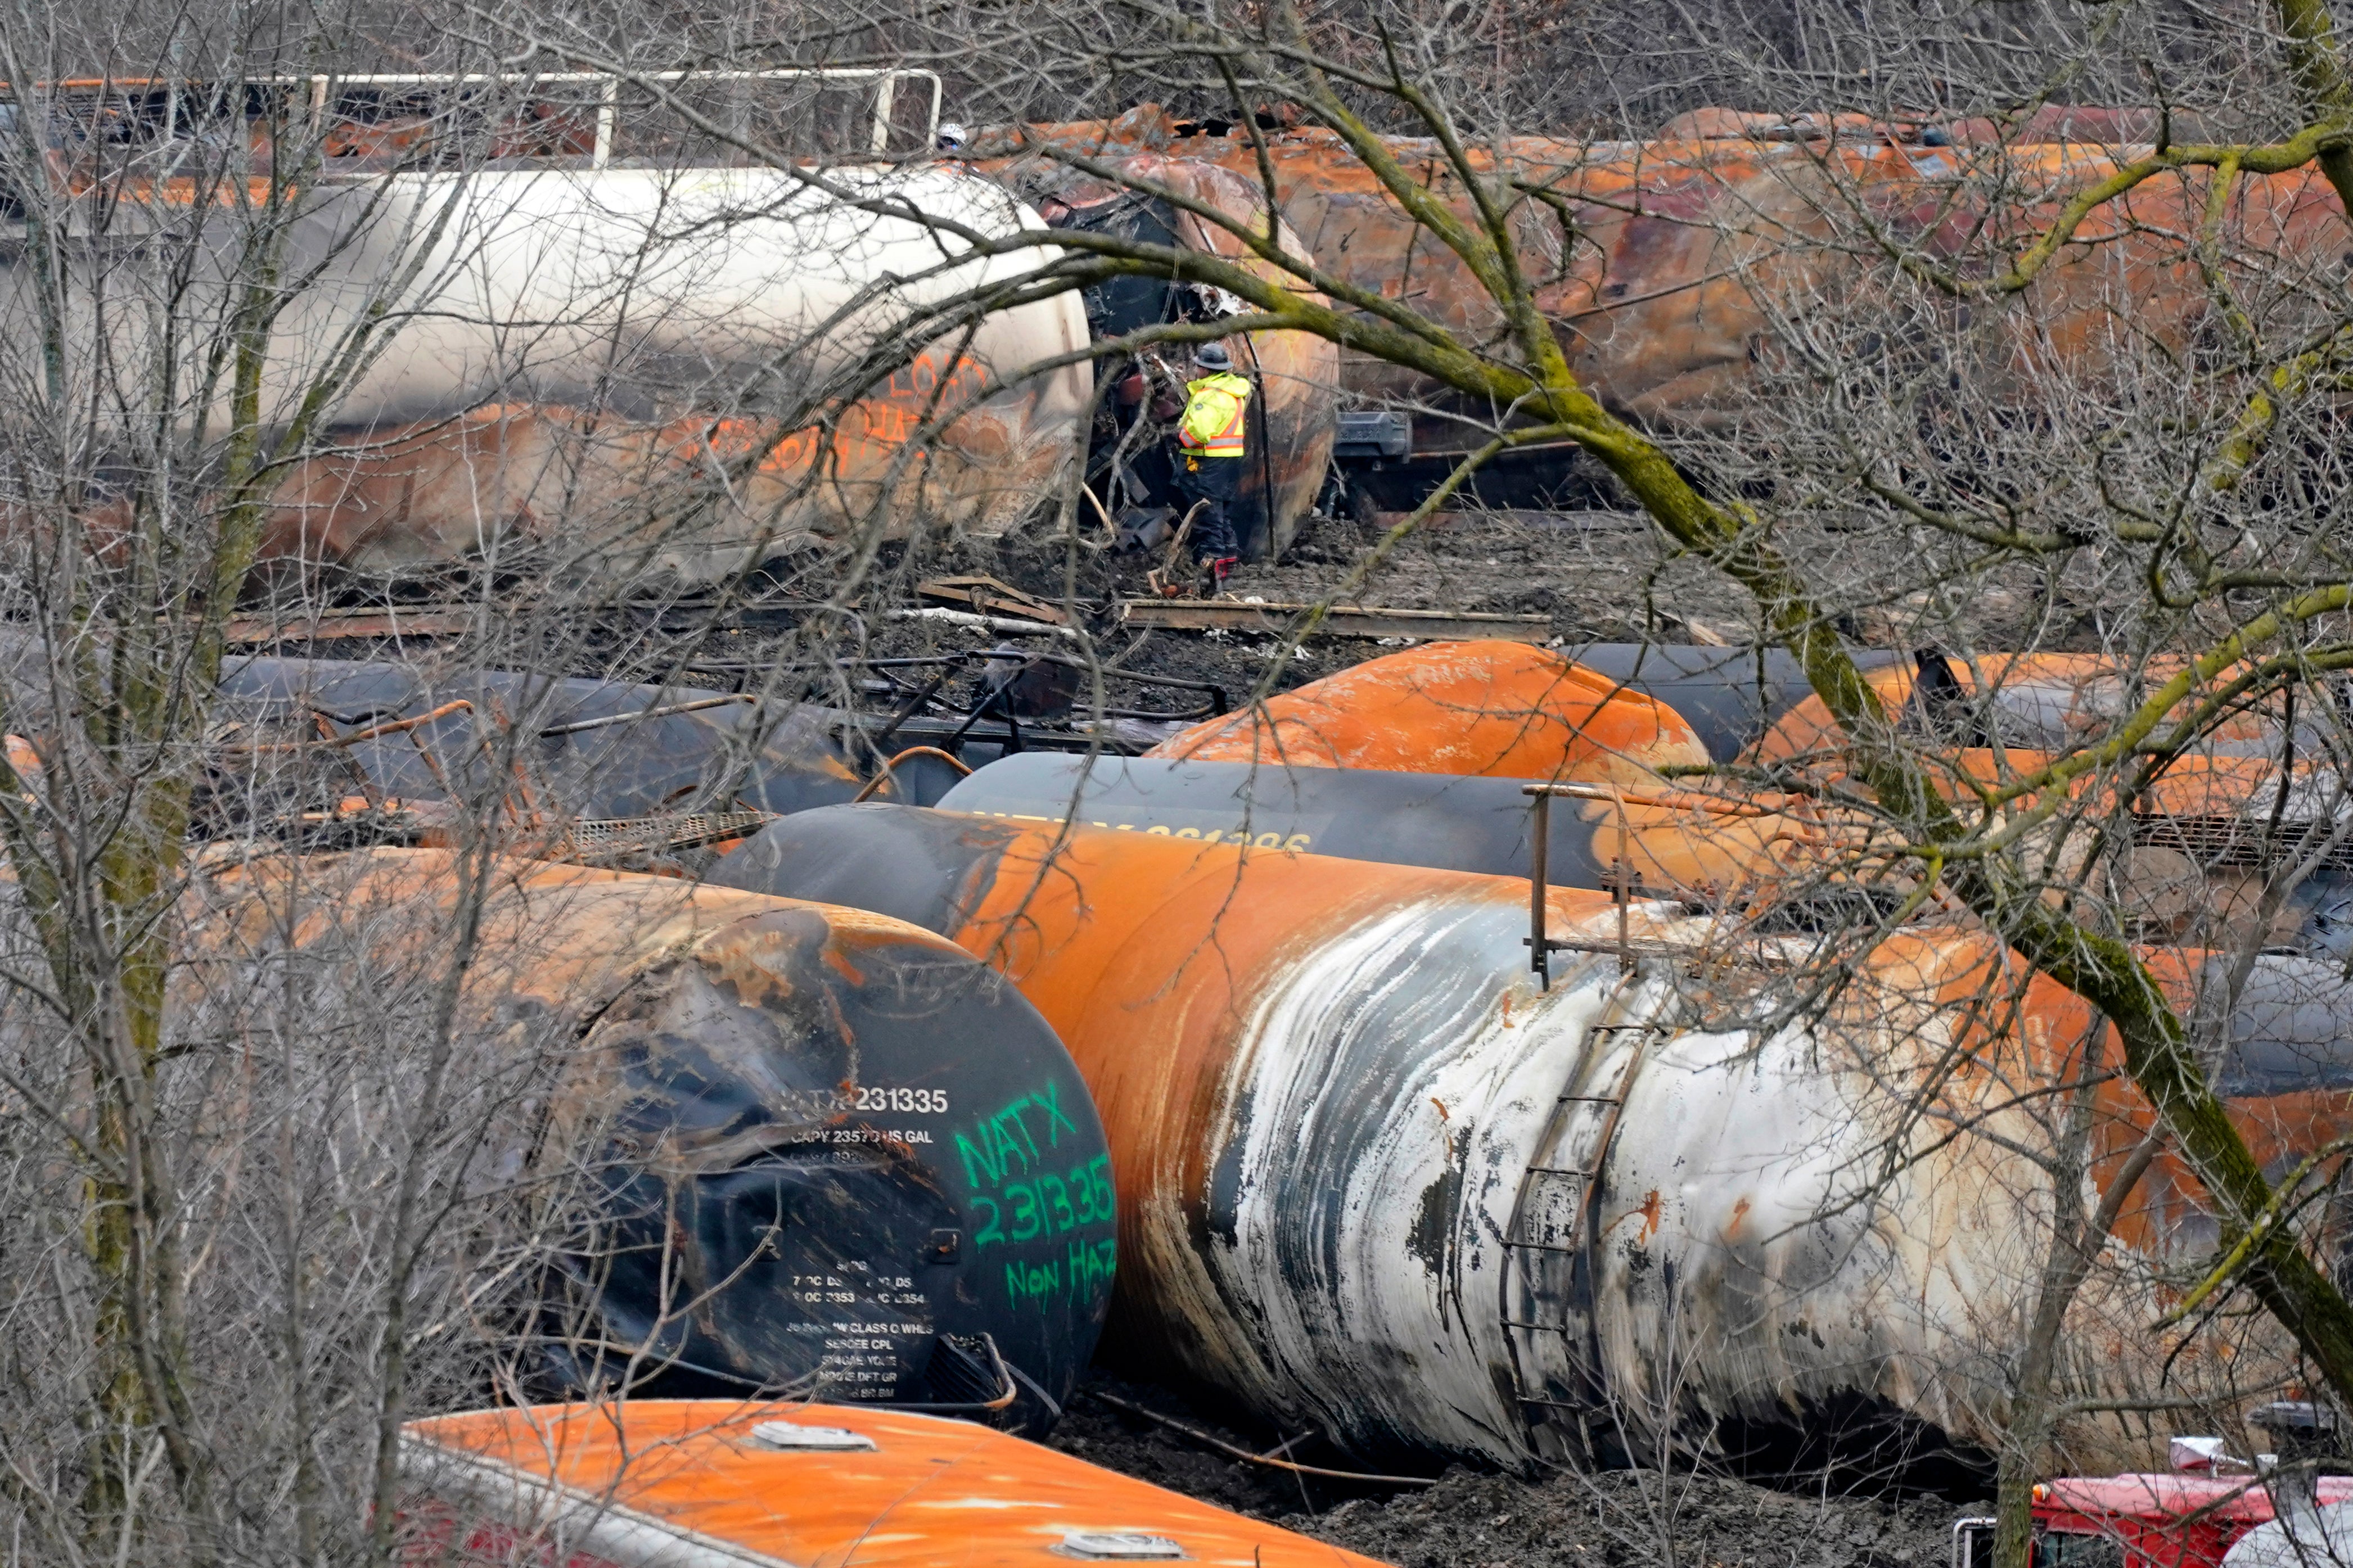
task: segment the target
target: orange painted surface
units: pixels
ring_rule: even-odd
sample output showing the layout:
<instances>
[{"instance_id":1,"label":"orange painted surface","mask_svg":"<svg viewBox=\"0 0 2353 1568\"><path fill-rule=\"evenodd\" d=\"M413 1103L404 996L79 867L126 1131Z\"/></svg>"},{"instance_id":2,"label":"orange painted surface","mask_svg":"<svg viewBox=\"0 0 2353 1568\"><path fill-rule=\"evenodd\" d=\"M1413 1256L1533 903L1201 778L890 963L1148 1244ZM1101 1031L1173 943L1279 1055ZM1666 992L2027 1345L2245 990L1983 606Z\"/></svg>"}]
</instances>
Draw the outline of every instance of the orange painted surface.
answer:
<instances>
[{"instance_id":1,"label":"orange painted surface","mask_svg":"<svg viewBox=\"0 0 2353 1568\"><path fill-rule=\"evenodd\" d=\"M2099 1022L2084 1000L1973 930L1904 931L1876 948L1868 963L1872 980L1896 995L1933 1000L1962 1019L1954 1078L1937 1097L1936 1115L1962 1117L1970 1104L2001 1104L2026 1084L2064 1084L2083 1077L2086 1050L2096 1047L2100 1067L2109 1075L2096 1089L2091 1184L2104 1190L2157 1121L2155 1110L2122 1070L2121 1046L2113 1026ZM2303 1158L2353 1132L2353 1094L2340 1088L2226 1100L2227 1114L2260 1166L2276 1181ZM2136 1188L2114 1231L2118 1244L2155 1255L2203 1254L2213 1206L2187 1157L2168 1140ZM2137 954L2172 1006L2187 1015L2197 1006L2200 967L2212 954L2191 948L2141 947Z\"/></svg>"},{"instance_id":2,"label":"orange painted surface","mask_svg":"<svg viewBox=\"0 0 2353 1568\"><path fill-rule=\"evenodd\" d=\"M2115 709L2124 691L2118 661L2102 655L2061 653L1989 653L1973 661L1952 658L1947 663L1964 689L1972 694L1990 689L2044 693L2077 712L2069 724L2087 734ZM1754 760L1780 762L1842 749L1842 731L1819 696L1808 696L1784 714L1751 750ZM1911 695L1916 672L1911 662L1903 661L1862 673L1892 720L1898 715ZM2227 720L2216 734L2229 740L2251 739L2260 732L2261 716L2251 715ZM2180 669L2180 659L2159 658L2147 661L2142 679L2149 688L2172 678Z\"/></svg>"},{"instance_id":3,"label":"orange painted surface","mask_svg":"<svg viewBox=\"0 0 2353 1568\"><path fill-rule=\"evenodd\" d=\"M1093 1095L1107 1134L1120 1194L1121 1297L1132 1336L1143 1309L1155 1342L1193 1331L1181 1305L1189 1221L1207 1203L1222 1103L1247 1016L1327 934L1426 898L1461 905L1485 900L1525 910L1525 882L1091 829L1068 834L1044 825L1014 839L954 939L1010 976L1061 1037ZM2084 1001L1973 928L1924 927L1898 931L1871 951L1861 988L1835 1005L1858 1009L1851 1024L1868 1030L1889 1005L1951 1019L1959 1055L1936 1100L1939 1114L1965 1120L2012 1100L2020 1085L2067 1082L2080 1076L2094 1018ZM2353 1094L2325 1090L2232 1101L2229 1113L2260 1163L2275 1172L2353 1130ZM2193 1241L2211 1208L2189 1165L2169 1150L2150 1171L2116 1230L2119 1243L2161 1256ZM2096 1036L2107 1079L2098 1089L2093 1181L2111 1178L2155 1121L2154 1110L2119 1069L2119 1044L2104 1024ZM1615 924L1607 895L1556 888L1549 898L1553 934L1606 938ZM2141 950L2176 1005L2189 1006L2200 951ZM1219 1347L1203 1343L1179 1361L1215 1363Z\"/></svg>"},{"instance_id":4,"label":"orange painted surface","mask_svg":"<svg viewBox=\"0 0 2353 1568\"><path fill-rule=\"evenodd\" d=\"M935 353L899 371L839 412L828 428L787 428L774 421L699 416L653 426L554 405L488 405L460 416L378 430L291 465L265 513L260 557L395 568L461 559L480 548L486 529L582 552L707 545L720 557L764 530L826 531L858 517L886 483L913 486L942 514L1031 495L1062 460L1055 443L1036 441L1026 425L1034 395L1026 389L976 402L987 374L966 358ZM925 423L962 406L965 410L924 441ZM101 515L90 523L99 538L110 538L120 521ZM715 518L679 527L699 507Z\"/></svg>"},{"instance_id":5,"label":"orange painted surface","mask_svg":"<svg viewBox=\"0 0 2353 1568\"><path fill-rule=\"evenodd\" d=\"M1268 700L1258 708L1203 722L1151 750L1150 756L1570 781L1656 786L1658 766L1707 763L1707 753L1688 724L1672 710L1541 647L1497 640L1433 644L1374 659Z\"/></svg>"},{"instance_id":6,"label":"orange painted surface","mask_svg":"<svg viewBox=\"0 0 2353 1568\"><path fill-rule=\"evenodd\" d=\"M1964 690L1973 695L1996 689L2043 717L2058 717L2066 744L2092 743L2148 690L2179 674L2183 663L2178 656L2150 658L2141 671L2140 692L2129 690L2117 661L2097 654L2001 654L1948 664ZM2134 806L2143 813L2179 816L2237 816L2269 798L2280 782L2276 751L2281 726L2276 702L2222 714L2193 750L2170 762ZM1792 708L1751 748L1750 760L1765 763L1798 763L1835 773L1841 769L1844 736L1820 697L1811 695ZM2060 753L2017 743L2013 738L1999 756L1985 747L1954 748L1941 763L1953 782L1963 776L1989 784L2043 767ZM1915 684L1915 671L1908 662L1863 673L1892 721L1900 718ZM2073 790L2091 805L2105 805L2115 771L2105 770L2077 781ZM2030 730L1997 711L1996 727L2015 738ZM2210 688L2219 690L2237 671L2226 668ZM2187 713L2200 700L2195 693L2179 711Z\"/></svg>"},{"instance_id":7,"label":"orange painted surface","mask_svg":"<svg viewBox=\"0 0 2353 1568\"><path fill-rule=\"evenodd\" d=\"M1093 1095L1112 1153L1119 1206L1120 1300L1151 1313L1154 1336L1189 1334L1208 1314L1171 1300L1176 1283L1194 1274L1186 1215L1201 1212L1218 1150L1222 1093L1248 1032L1240 1026L1261 996L1282 985L1321 941L1424 900L1454 911L1488 900L1525 920L1528 884L1519 879L1200 843L1144 834L1081 828L1063 838L1048 824L1015 838L954 940L1008 975L1055 1029ZM1615 916L1606 894L1554 889L1549 900L1556 935L1582 925L1597 937ZM1214 1365L1224 1350L1204 1343L1189 1360ZM1516 973L1497 977L1499 997L1522 977Z\"/></svg>"},{"instance_id":8,"label":"orange painted surface","mask_svg":"<svg viewBox=\"0 0 2353 1568\"><path fill-rule=\"evenodd\" d=\"M1871 247L1856 243L1858 211L1935 260L1962 269L2013 252L2051 224L2070 195L2117 169L2112 149L2031 136L2007 147L1900 145L1870 123L1841 124L1836 140L1768 141L1702 134L1728 128L1684 119L1651 141L1590 143L1519 136L1467 149L1474 173L1505 172L1561 203L1522 202L1513 212L1524 268L1572 371L1603 402L1643 420L1706 425L1736 418L1760 395L1759 349L1780 340L1777 311L1893 287ZM2031 403L2038 367L2097 378L2118 366L2117 316L2174 353L2187 353L2209 315L2207 295L2182 237L2200 232L2211 174L2192 168L2157 177L2089 217L2021 307L2021 330L1987 394ZM1263 147L1282 215L1326 272L1368 292L1403 300L1468 343L1485 340L1501 325L1493 299L1328 129L1271 131ZM2342 248L2343 209L2316 168L2240 179L2221 225L2222 251L2286 274L2329 266ZM982 133L975 152L1006 159L1039 142L1104 159L1146 150L1217 165L1258 182L1260 149L1248 136L1178 135L1175 117L1147 103L1113 121L1040 123ZM1343 358L1349 391L1448 406L1483 424L1493 411L1410 372L1353 351ZM1401 167L1469 223L1477 221L1472 200L1432 142L1398 138L1388 143ZM1577 239L1564 256L1558 232L1570 224Z\"/></svg>"},{"instance_id":9,"label":"orange painted surface","mask_svg":"<svg viewBox=\"0 0 2353 1568\"><path fill-rule=\"evenodd\" d=\"M1070 1531L1158 1534L1178 1542L1189 1561L1245 1568L1379 1568L1373 1561L981 1426L917 1415L832 1405L638 1400L620 1406L553 1405L486 1411L415 1421L405 1429L417 1442L492 1461L529 1479L796 1568L1050 1565L1072 1560L1058 1549ZM768 1421L845 1428L873 1439L871 1452L777 1451L756 1443L752 1431ZM413 1568L439 1558L411 1552Z\"/></svg>"}]
</instances>

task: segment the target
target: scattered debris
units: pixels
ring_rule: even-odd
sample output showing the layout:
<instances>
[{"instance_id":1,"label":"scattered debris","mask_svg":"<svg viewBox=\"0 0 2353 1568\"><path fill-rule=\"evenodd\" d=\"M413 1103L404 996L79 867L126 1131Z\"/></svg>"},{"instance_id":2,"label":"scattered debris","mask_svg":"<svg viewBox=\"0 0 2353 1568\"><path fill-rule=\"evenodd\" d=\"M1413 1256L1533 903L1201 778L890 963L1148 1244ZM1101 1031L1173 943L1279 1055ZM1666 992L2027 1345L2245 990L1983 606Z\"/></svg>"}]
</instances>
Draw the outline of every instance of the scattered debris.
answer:
<instances>
[{"instance_id":1,"label":"scattered debris","mask_svg":"<svg viewBox=\"0 0 2353 1568\"><path fill-rule=\"evenodd\" d=\"M926 620L1008 635L1027 636L1052 636L1076 640L1078 634L1067 626L1005 616L976 614L934 606L916 609L901 609L889 612L890 619Z\"/></svg>"},{"instance_id":2,"label":"scattered debris","mask_svg":"<svg viewBox=\"0 0 2353 1568\"><path fill-rule=\"evenodd\" d=\"M977 574L939 578L918 583L913 590L917 597L980 614L1006 616L1067 626L1070 618L1062 609L1039 596L1010 586L993 576Z\"/></svg>"},{"instance_id":3,"label":"scattered debris","mask_svg":"<svg viewBox=\"0 0 2353 1568\"><path fill-rule=\"evenodd\" d=\"M1314 1517L1291 1517L1290 1526L1403 1568L1457 1568L1462 1564L1511 1564L1514 1568L1641 1568L1653 1564L1703 1564L1717 1568L1936 1568L1945 1561L1955 1506L1933 1496L1904 1501L1812 1490L1802 1496L1724 1477L1651 1470L1559 1473L1538 1482L1456 1468L1430 1489L1386 1500L1359 1499Z\"/></svg>"},{"instance_id":4,"label":"scattered debris","mask_svg":"<svg viewBox=\"0 0 2353 1568\"><path fill-rule=\"evenodd\" d=\"M232 618L224 628L224 642L230 647L256 647L287 643L459 637L476 628L476 616L470 612L387 611L312 612L280 620L256 616Z\"/></svg>"},{"instance_id":5,"label":"scattered debris","mask_svg":"<svg viewBox=\"0 0 2353 1568\"><path fill-rule=\"evenodd\" d=\"M1098 1388L1082 1389L1084 1395L1168 1429L1213 1450L1249 1463L1303 1475L1358 1483L1417 1489L1435 1484L1431 1478L1377 1474L1306 1465L1282 1457L1282 1449L1294 1446L1295 1439L1266 1453L1255 1453L1181 1421L1160 1414L1135 1402Z\"/></svg>"}]
</instances>

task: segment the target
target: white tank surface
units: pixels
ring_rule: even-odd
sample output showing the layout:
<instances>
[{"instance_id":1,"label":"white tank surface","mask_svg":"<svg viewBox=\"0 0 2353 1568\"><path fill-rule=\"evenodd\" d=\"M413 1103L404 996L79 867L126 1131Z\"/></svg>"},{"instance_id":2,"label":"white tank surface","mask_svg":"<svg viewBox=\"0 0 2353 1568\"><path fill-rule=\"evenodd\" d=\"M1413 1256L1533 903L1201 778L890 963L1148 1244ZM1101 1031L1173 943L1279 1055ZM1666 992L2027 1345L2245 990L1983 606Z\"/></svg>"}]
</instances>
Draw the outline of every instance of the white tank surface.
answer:
<instances>
[{"instance_id":1,"label":"white tank surface","mask_svg":"<svg viewBox=\"0 0 2353 1568\"><path fill-rule=\"evenodd\" d=\"M1088 325L1076 295L959 312L953 302L1052 260L1050 244L980 255L955 229L987 242L1047 232L1041 219L995 184L948 167L827 171L822 187L787 169L538 167L353 176L312 189L294 226L286 273L316 277L277 321L263 388L264 418L287 421L366 311L393 303L375 356L351 382L331 416L340 449L300 465L279 489L264 553L393 570L482 550L499 537L533 539L608 570L617 551L693 578L716 575L799 535L923 521L998 532L1050 493L1073 456L1092 383L1083 362L1028 376L1029 366L1085 349ZM921 353L892 351L945 307L955 318Z\"/></svg>"},{"instance_id":2,"label":"white tank surface","mask_svg":"<svg viewBox=\"0 0 2353 1568\"><path fill-rule=\"evenodd\" d=\"M854 805L786 816L712 870L712 882L878 910L940 932L1011 977L1064 1041L1102 1115L1121 1194L1120 1300L1107 1341L1117 1355L1222 1391L1276 1427L1320 1430L1366 1458L1414 1449L1515 1466L1691 1458L1753 1464L1828 1450L1894 1473L1998 1449L2009 1422L2009 1369L2033 1311L2052 1232L2040 1099L2015 1087L2072 1080L2092 1023L2084 1005L1965 927L1916 927L1881 940L1836 996L1820 999L1813 937L1760 935L1662 901L1628 907L1625 972L1606 895L1555 887L1546 907L1550 935L1568 941L1545 989L1529 973L1527 881L1237 844L1222 822L1142 830ZM2143 1331L2168 1305L2153 1262L2212 1253L2143 1220L2144 1251L2120 1237L2078 1299L2063 1384L2067 1398L2214 1397L2292 1364L2263 1323L2177 1340ZM2092 1175L2104 1182L2139 1143L2150 1116L2127 1084L2107 1080L2093 1110ZM2144 1439L2098 1413L2068 1426L2070 1450L2124 1467ZM2327 1146L2341 1114L2284 1147Z\"/></svg>"},{"instance_id":3,"label":"white tank surface","mask_svg":"<svg viewBox=\"0 0 2353 1568\"><path fill-rule=\"evenodd\" d=\"M2353 1503L2337 1502L2291 1513L2259 1524L2233 1543L2222 1560L2222 1568L2353 1568Z\"/></svg>"}]
</instances>

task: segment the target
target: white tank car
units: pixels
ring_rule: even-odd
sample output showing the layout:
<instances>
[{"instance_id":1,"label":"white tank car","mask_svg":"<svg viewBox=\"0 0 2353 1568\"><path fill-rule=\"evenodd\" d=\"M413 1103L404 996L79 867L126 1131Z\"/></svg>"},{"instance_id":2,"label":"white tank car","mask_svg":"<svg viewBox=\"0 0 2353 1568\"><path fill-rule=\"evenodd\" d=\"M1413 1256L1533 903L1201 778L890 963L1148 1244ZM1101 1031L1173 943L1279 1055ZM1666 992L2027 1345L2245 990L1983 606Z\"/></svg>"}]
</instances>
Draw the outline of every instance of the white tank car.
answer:
<instances>
[{"instance_id":1,"label":"white tank car","mask_svg":"<svg viewBox=\"0 0 2353 1568\"><path fill-rule=\"evenodd\" d=\"M338 449L305 461L279 487L263 553L375 573L530 545L548 569L607 576L654 568L695 579L721 574L807 535L926 523L998 532L1050 493L1074 457L1092 384L1083 362L1026 375L1029 367L1084 350L1088 325L1076 294L963 312L919 353L892 349L970 291L1026 274L1058 254L1049 244L980 256L942 220L987 241L1048 232L1040 217L996 185L953 168L832 171L833 195L784 171L756 168L551 168L544 165L465 174L362 175L313 188L293 229L286 275L314 278L280 319L269 352L264 416L283 425L369 310L391 305L375 354L350 382L331 417ZM871 212L849 195L904 210Z\"/></svg>"}]
</instances>

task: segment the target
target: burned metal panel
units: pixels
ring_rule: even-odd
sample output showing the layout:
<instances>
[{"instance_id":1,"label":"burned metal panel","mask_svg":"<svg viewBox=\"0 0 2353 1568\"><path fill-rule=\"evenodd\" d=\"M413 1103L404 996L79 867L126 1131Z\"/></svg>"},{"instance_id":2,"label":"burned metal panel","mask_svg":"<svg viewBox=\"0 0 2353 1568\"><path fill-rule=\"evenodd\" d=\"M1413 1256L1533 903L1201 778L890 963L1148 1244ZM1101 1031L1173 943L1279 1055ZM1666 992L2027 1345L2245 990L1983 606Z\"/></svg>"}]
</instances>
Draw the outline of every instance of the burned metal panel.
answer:
<instances>
[{"instance_id":1,"label":"burned metal panel","mask_svg":"<svg viewBox=\"0 0 2353 1568\"><path fill-rule=\"evenodd\" d=\"M602 819L641 817L695 805L786 813L849 800L863 784L828 710L797 704L763 733L754 731L754 707L726 693L501 670L435 671L429 665L253 658L225 661L219 719L256 736L318 740L317 713L332 733L348 733L467 703L418 730L356 742L340 751L381 795L407 801L446 798L450 773L480 772L477 733L522 722L533 733L512 739L531 803L543 815ZM336 763L344 790L361 782Z\"/></svg>"},{"instance_id":2,"label":"burned metal panel","mask_svg":"<svg viewBox=\"0 0 2353 1568\"><path fill-rule=\"evenodd\" d=\"M1084 1367L1108 1303L1115 1261L1114 1202L1107 1148L1080 1077L1033 1010L999 977L926 935L872 915L801 906L737 920L698 943L690 956L647 972L607 1006L583 1047L619 1062L622 1101L605 1155L607 1226L580 1278L594 1288L608 1334L677 1359L683 1378L714 1394L777 1387L779 1370L802 1367L811 1392L839 1400L942 1402L940 1344L987 1336L1006 1360L1059 1403ZM704 1308L657 1317L667 1303L716 1290ZM1041 1430L1052 1417L1031 1398L1024 1414Z\"/></svg>"},{"instance_id":3,"label":"burned metal panel","mask_svg":"<svg viewBox=\"0 0 2353 1568\"><path fill-rule=\"evenodd\" d=\"M579 1043L550 1057L562 1074L543 1127L525 1100L503 1133L546 1183L586 1182L586 1225L538 1308L546 1374L582 1388L620 1376L632 1348L659 1390L976 1406L999 1393L986 1340L1025 1379L1009 1415L1042 1430L1086 1362L1107 1310L1116 1254L1109 1151L1075 1067L1033 1007L999 976L937 936L877 914L677 882L517 860L499 864L459 1026L495 1042L519 1005L544 1019L547 1042L577 1032ZM288 928L297 947L358 932L375 963L412 959L436 945L459 881L455 856L433 850L377 850L339 858L248 862L214 877L198 952L238 956L271 951Z\"/></svg>"},{"instance_id":4,"label":"burned metal panel","mask_svg":"<svg viewBox=\"0 0 2353 1568\"><path fill-rule=\"evenodd\" d=\"M1253 761L1586 782L1658 783L1655 769L1669 764L1705 764L1709 755L1682 716L1637 691L1583 669L1554 651L1506 642L1439 643L1370 660L1220 719L1207 721L1155 747L1146 755L1212 761Z\"/></svg>"}]
</instances>

